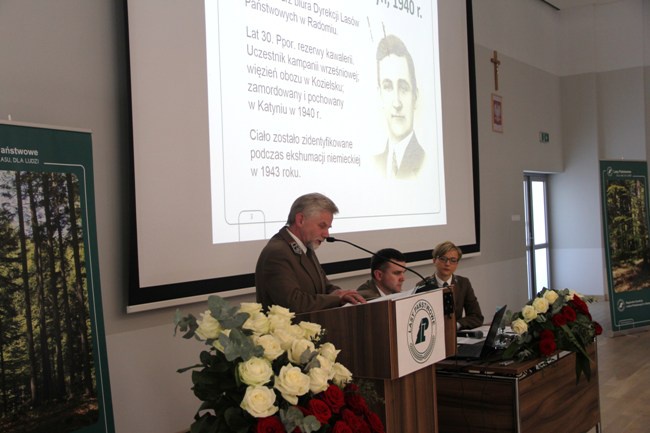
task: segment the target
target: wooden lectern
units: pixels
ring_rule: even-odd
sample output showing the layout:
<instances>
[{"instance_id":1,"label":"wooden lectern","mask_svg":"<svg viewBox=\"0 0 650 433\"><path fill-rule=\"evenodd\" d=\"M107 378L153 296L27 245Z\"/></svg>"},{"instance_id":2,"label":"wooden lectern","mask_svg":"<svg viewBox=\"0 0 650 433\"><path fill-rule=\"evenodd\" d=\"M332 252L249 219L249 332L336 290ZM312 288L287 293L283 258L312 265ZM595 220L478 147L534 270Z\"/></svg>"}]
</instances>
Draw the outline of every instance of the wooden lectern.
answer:
<instances>
[{"instance_id":1,"label":"wooden lectern","mask_svg":"<svg viewBox=\"0 0 650 433\"><path fill-rule=\"evenodd\" d=\"M420 294L372 302L365 304L301 314L296 318L320 324L326 331L325 340L332 342L340 351L337 360L347 367L355 377L374 384L375 389L385 404L368 402L385 423L387 433L426 433L437 432L436 377L435 362L455 353L456 327L454 313L443 315L443 294L441 289Z\"/></svg>"}]
</instances>

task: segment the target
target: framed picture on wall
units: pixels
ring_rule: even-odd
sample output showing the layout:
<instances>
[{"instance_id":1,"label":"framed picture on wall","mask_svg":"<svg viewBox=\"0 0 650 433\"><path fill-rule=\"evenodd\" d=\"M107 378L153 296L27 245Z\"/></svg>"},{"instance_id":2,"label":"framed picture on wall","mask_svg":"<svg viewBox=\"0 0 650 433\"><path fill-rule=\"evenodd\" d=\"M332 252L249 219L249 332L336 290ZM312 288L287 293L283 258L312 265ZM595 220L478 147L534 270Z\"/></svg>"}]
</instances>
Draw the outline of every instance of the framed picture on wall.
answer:
<instances>
[{"instance_id":1,"label":"framed picture on wall","mask_svg":"<svg viewBox=\"0 0 650 433\"><path fill-rule=\"evenodd\" d=\"M503 133L502 96L495 94L491 94L491 103L492 125L492 130L495 132Z\"/></svg>"}]
</instances>

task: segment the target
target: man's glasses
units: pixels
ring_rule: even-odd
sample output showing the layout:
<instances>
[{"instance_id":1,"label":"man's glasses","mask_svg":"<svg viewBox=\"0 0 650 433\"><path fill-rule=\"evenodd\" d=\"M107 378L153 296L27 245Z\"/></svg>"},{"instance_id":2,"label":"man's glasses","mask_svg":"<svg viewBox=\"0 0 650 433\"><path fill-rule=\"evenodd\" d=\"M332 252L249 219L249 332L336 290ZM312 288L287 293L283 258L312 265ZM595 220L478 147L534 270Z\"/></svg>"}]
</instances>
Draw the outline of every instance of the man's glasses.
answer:
<instances>
[{"instance_id":1,"label":"man's glasses","mask_svg":"<svg viewBox=\"0 0 650 433\"><path fill-rule=\"evenodd\" d=\"M449 258L444 256L440 256L436 259L446 264L449 263L453 264L457 264L459 261L459 259L455 258Z\"/></svg>"}]
</instances>

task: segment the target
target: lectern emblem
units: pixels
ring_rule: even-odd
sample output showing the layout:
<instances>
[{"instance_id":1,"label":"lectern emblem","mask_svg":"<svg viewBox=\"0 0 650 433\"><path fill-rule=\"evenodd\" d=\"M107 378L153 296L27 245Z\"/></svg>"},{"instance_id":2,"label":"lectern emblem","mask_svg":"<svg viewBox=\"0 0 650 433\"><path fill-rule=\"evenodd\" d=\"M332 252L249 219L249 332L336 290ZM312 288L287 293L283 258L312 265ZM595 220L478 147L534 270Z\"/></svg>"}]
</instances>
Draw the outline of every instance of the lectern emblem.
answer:
<instances>
[{"instance_id":1,"label":"lectern emblem","mask_svg":"<svg viewBox=\"0 0 650 433\"><path fill-rule=\"evenodd\" d=\"M412 358L419 363L423 363L427 361L433 352L435 346L436 336L436 319L434 310L431 304L425 300L419 300L413 306L409 315L407 330L408 336L408 345Z\"/></svg>"}]
</instances>

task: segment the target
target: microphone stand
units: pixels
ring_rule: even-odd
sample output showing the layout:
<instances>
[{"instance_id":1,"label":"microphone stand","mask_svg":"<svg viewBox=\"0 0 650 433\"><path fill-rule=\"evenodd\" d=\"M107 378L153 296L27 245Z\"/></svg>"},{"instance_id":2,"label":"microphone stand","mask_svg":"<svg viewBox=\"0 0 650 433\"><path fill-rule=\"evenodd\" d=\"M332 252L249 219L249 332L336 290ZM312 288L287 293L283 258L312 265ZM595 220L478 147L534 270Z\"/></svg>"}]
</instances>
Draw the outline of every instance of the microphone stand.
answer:
<instances>
[{"instance_id":1,"label":"microphone stand","mask_svg":"<svg viewBox=\"0 0 650 433\"><path fill-rule=\"evenodd\" d=\"M328 243L337 242L342 242L348 244L369 254L385 260L397 266L413 273L419 277L423 281L423 285L417 285L413 291L413 294L418 294L433 290L441 289L434 284L435 278L426 278L424 277L416 271L408 267L380 255L349 241L332 237L326 237L325 239ZM454 310L454 303L453 292L450 290L443 293L443 311L446 316L450 317Z\"/></svg>"},{"instance_id":2,"label":"microphone stand","mask_svg":"<svg viewBox=\"0 0 650 433\"><path fill-rule=\"evenodd\" d=\"M325 240L330 243L337 242L342 242L348 244L369 254L373 256L377 257L406 270L409 271L418 276L423 284L415 286L414 294L421 293L432 290L439 288L433 286L433 282L432 278L428 277L426 278L412 268L405 266L390 259L377 254L369 250L349 241L332 237L326 237Z\"/></svg>"}]
</instances>

